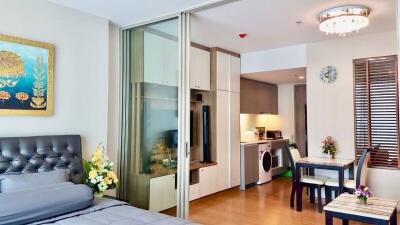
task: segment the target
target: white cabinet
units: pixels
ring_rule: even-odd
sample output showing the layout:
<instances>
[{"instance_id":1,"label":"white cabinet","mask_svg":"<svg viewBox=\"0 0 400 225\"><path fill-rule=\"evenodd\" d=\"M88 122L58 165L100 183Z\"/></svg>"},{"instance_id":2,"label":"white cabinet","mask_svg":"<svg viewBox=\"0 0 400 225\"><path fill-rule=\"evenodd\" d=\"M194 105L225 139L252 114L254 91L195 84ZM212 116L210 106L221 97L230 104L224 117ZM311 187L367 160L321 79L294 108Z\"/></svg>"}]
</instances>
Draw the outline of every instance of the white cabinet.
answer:
<instances>
[{"instance_id":1,"label":"white cabinet","mask_svg":"<svg viewBox=\"0 0 400 225\"><path fill-rule=\"evenodd\" d=\"M215 68L212 69L214 73L212 77L216 84L216 129L216 152L218 167L218 185L220 191L239 185L240 181L240 124L240 76L241 72L240 63L240 58L220 51L213 52L213 61Z\"/></svg>"},{"instance_id":2,"label":"white cabinet","mask_svg":"<svg viewBox=\"0 0 400 225\"><path fill-rule=\"evenodd\" d=\"M143 81L149 83L164 85L174 86L178 86L178 42L173 40L168 39L164 37L145 31L144 34L144 76Z\"/></svg>"},{"instance_id":3,"label":"white cabinet","mask_svg":"<svg viewBox=\"0 0 400 225\"><path fill-rule=\"evenodd\" d=\"M230 55L223 53L218 51L216 54L216 89L219 90L223 90L227 91L229 90L230 70Z\"/></svg>"},{"instance_id":4,"label":"white cabinet","mask_svg":"<svg viewBox=\"0 0 400 225\"><path fill-rule=\"evenodd\" d=\"M202 197L218 192L218 167L216 164L215 166L211 166L202 168L199 169L199 189L200 197Z\"/></svg>"},{"instance_id":5,"label":"white cabinet","mask_svg":"<svg viewBox=\"0 0 400 225\"><path fill-rule=\"evenodd\" d=\"M240 75L241 73L240 58L232 56L230 56L230 85L229 90L232 92L240 92Z\"/></svg>"},{"instance_id":6,"label":"white cabinet","mask_svg":"<svg viewBox=\"0 0 400 225\"><path fill-rule=\"evenodd\" d=\"M210 89L210 52L205 50L193 47L191 47L190 70L190 88L193 89L204 90L209 91Z\"/></svg>"},{"instance_id":7,"label":"white cabinet","mask_svg":"<svg viewBox=\"0 0 400 225\"><path fill-rule=\"evenodd\" d=\"M233 187L240 185L240 92L230 92L230 130L229 128L230 134L230 168L231 182L230 186Z\"/></svg>"},{"instance_id":8,"label":"white cabinet","mask_svg":"<svg viewBox=\"0 0 400 225\"><path fill-rule=\"evenodd\" d=\"M196 183L198 184L193 184L189 186L189 201L191 201L199 198L200 196L200 183Z\"/></svg>"},{"instance_id":9,"label":"white cabinet","mask_svg":"<svg viewBox=\"0 0 400 225\"><path fill-rule=\"evenodd\" d=\"M218 174L218 185L219 191L227 189L230 187L230 164L229 160L230 156L229 145L230 145L229 140L230 139L229 134L230 119L229 118L230 109L229 104L229 98L230 92L226 91L216 90L216 106L217 104L216 111L217 111L216 116L216 144L217 152Z\"/></svg>"},{"instance_id":10,"label":"white cabinet","mask_svg":"<svg viewBox=\"0 0 400 225\"><path fill-rule=\"evenodd\" d=\"M151 178L150 181L150 194L149 209L152 211L158 212L176 206L176 198L175 179L175 174L170 174L172 175L163 176L155 178Z\"/></svg>"},{"instance_id":11,"label":"white cabinet","mask_svg":"<svg viewBox=\"0 0 400 225\"><path fill-rule=\"evenodd\" d=\"M241 71L240 62L240 58L222 52L216 51L216 89L219 90L223 90L236 92L240 92L240 77Z\"/></svg>"}]
</instances>

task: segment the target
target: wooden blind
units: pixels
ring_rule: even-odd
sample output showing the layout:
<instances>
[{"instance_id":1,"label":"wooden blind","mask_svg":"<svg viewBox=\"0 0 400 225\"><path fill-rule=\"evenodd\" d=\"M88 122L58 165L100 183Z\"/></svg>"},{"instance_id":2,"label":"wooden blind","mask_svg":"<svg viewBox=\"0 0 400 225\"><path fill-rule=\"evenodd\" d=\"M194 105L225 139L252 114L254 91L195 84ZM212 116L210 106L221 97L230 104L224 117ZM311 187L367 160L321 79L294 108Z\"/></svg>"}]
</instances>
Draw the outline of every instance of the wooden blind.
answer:
<instances>
[{"instance_id":1,"label":"wooden blind","mask_svg":"<svg viewBox=\"0 0 400 225\"><path fill-rule=\"evenodd\" d=\"M374 167L399 168L399 135L398 94L397 60L397 56L388 56L386 57L380 57L354 60L354 101L355 123L355 145L357 159L364 149L379 145L379 148L373 148L371 155L370 166Z\"/></svg>"}]
</instances>

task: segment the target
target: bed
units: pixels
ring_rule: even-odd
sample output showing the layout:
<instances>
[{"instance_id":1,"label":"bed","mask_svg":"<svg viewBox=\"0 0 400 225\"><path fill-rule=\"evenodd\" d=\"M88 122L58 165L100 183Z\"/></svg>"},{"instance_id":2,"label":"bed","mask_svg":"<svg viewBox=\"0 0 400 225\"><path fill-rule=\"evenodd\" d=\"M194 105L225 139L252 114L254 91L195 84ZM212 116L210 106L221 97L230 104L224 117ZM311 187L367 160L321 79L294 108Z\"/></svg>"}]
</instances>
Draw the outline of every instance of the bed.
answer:
<instances>
[{"instance_id":1,"label":"bed","mask_svg":"<svg viewBox=\"0 0 400 225\"><path fill-rule=\"evenodd\" d=\"M129 224L136 225L188 225L195 224L189 221L133 207L125 202L107 198L93 198L92 192L86 185L80 184L83 176L82 165L81 139L79 135L60 135L56 136L17 137L7 138L0 138L0 224L28 224L83 225L125 225Z\"/></svg>"}]
</instances>

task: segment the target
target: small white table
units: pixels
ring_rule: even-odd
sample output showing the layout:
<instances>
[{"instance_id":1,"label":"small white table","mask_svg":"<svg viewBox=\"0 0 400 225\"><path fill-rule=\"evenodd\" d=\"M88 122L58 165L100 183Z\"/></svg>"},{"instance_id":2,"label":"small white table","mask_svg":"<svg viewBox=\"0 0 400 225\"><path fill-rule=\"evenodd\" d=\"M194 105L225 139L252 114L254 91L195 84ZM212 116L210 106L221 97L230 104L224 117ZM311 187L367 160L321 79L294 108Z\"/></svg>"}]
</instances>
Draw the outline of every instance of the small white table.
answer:
<instances>
[{"instance_id":1,"label":"small white table","mask_svg":"<svg viewBox=\"0 0 400 225\"><path fill-rule=\"evenodd\" d=\"M348 225L350 220L357 221L370 224L381 225L397 225L397 205L398 201L394 200L378 198L373 197L369 198L367 204L360 203L356 196L346 193L342 194L337 198L324 207L325 215L325 225L333 225L333 218L342 219L344 225Z\"/></svg>"}]
</instances>

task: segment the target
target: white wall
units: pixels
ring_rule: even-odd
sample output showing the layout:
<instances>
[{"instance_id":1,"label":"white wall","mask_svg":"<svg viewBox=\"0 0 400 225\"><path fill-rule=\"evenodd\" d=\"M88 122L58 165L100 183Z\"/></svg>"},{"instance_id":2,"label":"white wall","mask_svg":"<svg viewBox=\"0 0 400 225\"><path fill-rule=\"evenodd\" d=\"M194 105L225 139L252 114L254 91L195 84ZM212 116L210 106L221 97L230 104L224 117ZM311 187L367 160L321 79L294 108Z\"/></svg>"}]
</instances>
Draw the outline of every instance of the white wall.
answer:
<instances>
[{"instance_id":1,"label":"white wall","mask_svg":"<svg viewBox=\"0 0 400 225\"><path fill-rule=\"evenodd\" d=\"M282 135L283 137L294 141L295 139L295 132L294 101L294 84L279 84L278 87L278 108L280 124L280 128L282 131Z\"/></svg>"},{"instance_id":2,"label":"white wall","mask_svg":"<svg viewBox=\"0 0 400 225\"><path fill-rule=\"evenodd\" d=\"M337 158L355 158L354 137L353 94L353 59L397 54L396 37L396 32L381 33L349 38L343 38L315 43L307 45L307 93L308 115L308 147L310 156L321 156L320 143L326 136L331 135L337 140L339 153L338 151ZM373 169L369 169L369 177L368 184L376 196L386 197L400 199L400 194L398 191L400 187L400 171L395 170ZM338 73L337 81L331 84L324 84L319 79L319 73L322 68L328 65L336 66Z\"/></svg>"},{"instance_id":3,"label":"white wall","mask_svg":"<svg viewBox=\"0 0 400 225\"><path fill-rule=\"evenodd\" d=\"M296 46L291 46L261 51L247 53L241 54L241 74L249 73L269 71L292 68L305 67L306 65L306 45L294 45Z\"/></svg>"},{"instance_id":4,"label":"white wall","mask_svg":"<svg viewBox=\"0 0 400 225\"><path fill-rule=\"evenodd\" d=\"M2 11L0 15L0 21L1 33L29 39L55 44L54 107L54 115L50 117L12 116L0 116L0 136L52 135L57 134L82 134L84 157L88 157L98 142L107 143L107 136L108 100L110 96L108 85L109 81L108 75L109 71L109 21L50 3L45 0L0 0ZM114 102L115 96L111 95Z\"/></svg>"}]
</instances>

